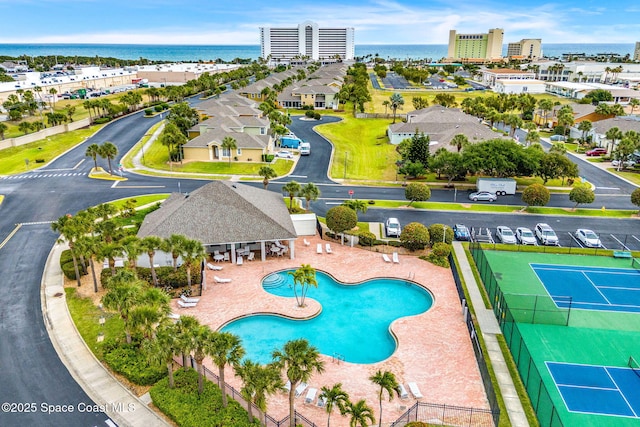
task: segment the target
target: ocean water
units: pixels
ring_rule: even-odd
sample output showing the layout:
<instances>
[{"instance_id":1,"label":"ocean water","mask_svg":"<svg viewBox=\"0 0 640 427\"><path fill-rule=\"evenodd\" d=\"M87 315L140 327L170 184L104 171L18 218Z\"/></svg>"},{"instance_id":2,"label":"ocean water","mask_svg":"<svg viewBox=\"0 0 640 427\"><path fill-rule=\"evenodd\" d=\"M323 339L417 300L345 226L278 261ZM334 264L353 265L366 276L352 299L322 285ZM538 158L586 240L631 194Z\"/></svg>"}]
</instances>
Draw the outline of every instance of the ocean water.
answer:
<instances>
[{"instance_id":1,"label":"ocean water","mask_svg":"<svg viewBox=\"0 0 640 427\"><path fill-rule=\"evenodd\" d=\"M136 60L141 58L160 61L205 61L216 60L231 61L236 58L247 59L257 59L260 55L260 45L152 45L130 44L0 44L0 56L18 57L23 55L34 56L60 55L64 56L111 57L128 60ZM363 45L355 46L355 53L358 58L369 55L376 56L386 59L392 58L399 59L430 59L436 61L447 56L447 44ZM618 44L543 44L543 53L548 57L559 57L564 53L584 53L594 55L600 53L616 53L622 55L633 55L634 43ZM506 55L506 44L502 52Z\"/></svg>"}]
</instances>

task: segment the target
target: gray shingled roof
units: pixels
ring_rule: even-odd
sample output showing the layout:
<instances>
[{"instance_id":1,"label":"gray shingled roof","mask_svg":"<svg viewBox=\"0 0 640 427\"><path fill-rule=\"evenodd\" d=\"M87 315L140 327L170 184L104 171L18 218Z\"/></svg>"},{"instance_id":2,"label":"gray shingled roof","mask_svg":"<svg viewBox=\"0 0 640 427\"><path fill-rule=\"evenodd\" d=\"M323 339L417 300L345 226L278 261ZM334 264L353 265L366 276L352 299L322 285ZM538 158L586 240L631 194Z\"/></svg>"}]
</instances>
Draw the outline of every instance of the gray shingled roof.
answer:
<instances>
[{"instance_id":1,"label":"gray shingled roof","mask_svg":"<svg viewBox=\"0 0 640 427\"><path fill-rule=\"evenodd\" d=\"M197 136L186 143L183 147L206 147L210 145L221 145L223 139L227 136L232 137L236 142L236 146L239 148L258 148L262 149L268 146L270 135L255 135L242 132L233 132L227 126L222 125L221 127Z\"/></svg>"},{"instance_id":2,"label":"gray shingled roof","mask_svg":"<svg viewBox=\"0 0 640 427\"><path fill-rule=\"evenodd\" d=\"M277 193L237 183L222 181L215 181L201 187L189 194L174 193L162 204L161 208L147 215L138 233L138 238L152 235L166 238L174 234L180 234L199 241L206 245L293 239L297 237L294 226L282 196Z\"/></svg>"},{"instance_id":3,"label":"gray shingled roof","mask_svg":"<svg viewBox=\"0 0 640 427\"><path fill-rule=\"evenodd\" d=\"M616 127L624 133L631 130L638 132L640 132L640 119L635 116L624 116L620 117L616 117L603 120L595 122L593 124L594 131L599 134L604 135L610 128Z\"/></svg>"}]
</instances>

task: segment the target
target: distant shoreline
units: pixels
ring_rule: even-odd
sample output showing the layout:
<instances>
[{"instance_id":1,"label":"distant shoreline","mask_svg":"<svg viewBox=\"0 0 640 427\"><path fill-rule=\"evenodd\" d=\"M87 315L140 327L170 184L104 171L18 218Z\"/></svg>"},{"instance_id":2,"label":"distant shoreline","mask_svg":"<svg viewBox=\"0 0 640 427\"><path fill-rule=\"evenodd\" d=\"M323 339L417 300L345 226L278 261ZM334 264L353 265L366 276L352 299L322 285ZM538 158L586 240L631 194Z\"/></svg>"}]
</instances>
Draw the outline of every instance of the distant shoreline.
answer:
<instances>
[{"instance_id":1,"label":"distant shoreline","mask_svg":"<svg viewBox=\"0 0 640 427\"><path fill-rule=\"evenodd\" d=\"M126 60L138 60L142 58L154 61L177 62L215 61L216 60L231 61L237 58L256 60L260 55L260 45L164 45L128 44L86 44L50 43L46 44L26 43L0 43L0 56L19 57L24 55L31 56L63 56L108 57ZM357 57L377 55L382 58L409 59L422 59L429 58L435 61L447 56L448 46L444 44L356 44L355 53ZM622 55L633 55L635 43L591 43L587 44L571 43L543 43L542 47L545 57L559 57L564 53L584 53L588 55L595 55L601 53L612 53ZM503 47L503 55L506 55L506 43Z\"/></svg>"}]
</instances>

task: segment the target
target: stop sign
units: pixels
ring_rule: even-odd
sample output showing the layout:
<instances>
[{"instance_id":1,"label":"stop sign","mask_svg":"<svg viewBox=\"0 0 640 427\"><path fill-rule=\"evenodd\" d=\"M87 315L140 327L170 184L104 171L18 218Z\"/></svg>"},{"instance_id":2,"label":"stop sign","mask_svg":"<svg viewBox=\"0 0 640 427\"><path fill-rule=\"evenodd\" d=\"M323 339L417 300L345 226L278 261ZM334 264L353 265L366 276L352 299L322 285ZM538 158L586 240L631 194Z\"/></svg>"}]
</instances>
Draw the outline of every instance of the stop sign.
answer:
<instances>
[{"instance_id":1,"label":"stop sign","mask_svg":"<svg viewBox=\"0 0 640 427\"><path fill-rule=\"evenodd\" d=\"M353 190L349 190L348 193L349 195L353 195L354 193L354 191Z\"/></svg>"}]
</instances>

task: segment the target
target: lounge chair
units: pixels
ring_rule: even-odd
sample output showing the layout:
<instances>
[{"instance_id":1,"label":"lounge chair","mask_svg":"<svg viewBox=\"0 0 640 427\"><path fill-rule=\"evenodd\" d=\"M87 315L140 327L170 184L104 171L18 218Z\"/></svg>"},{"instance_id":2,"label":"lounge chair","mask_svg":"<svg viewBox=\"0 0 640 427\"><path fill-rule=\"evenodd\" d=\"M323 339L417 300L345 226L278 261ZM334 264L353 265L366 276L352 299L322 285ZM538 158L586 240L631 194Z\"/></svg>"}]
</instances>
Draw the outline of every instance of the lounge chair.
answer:
<instances>
[{"instance_id":1,"label":"lounge chair","mask_svg":"<svg viewBox=\"0 0 640 427\"><path fill-rule=\"evenodd\" d=\"M181 308L191 308L196 306L197 304L198 303L192 302L188 303L181 300L178 300L178 306Z\"/></svg>"},{"instance_id":2,"label":"lounge chair","mask_svg":"<svg viewBox=\"0 0 640 427\"><path fill-rule=\"evenodd\" d=\"M219 271L223 269L223 267L221 266L217 266L210 263L207 263L207 268L210 270Z\"/></svg>"},{"instance_id":3,"label":"lounge chair","mask_svg":"<svg viewBox=\"0 0 640 427\"><path fill-rule=\"evenodd\" d=\"M232 281L232 279L228 278L219 278L218 276L214 276L214 280L218 283L228 283Z\"/></svg>"},{"instance_id":4,"label":"lounge chair","mask_svg":"<svg viewBox=\"0 0 640 427\"><path fill-rule=\"evenodd\" d=\"M247 261L253 261L255 258L255 253L253 252L249 252L248 256L247 257Z\"/></svg>"},{"instance_id":5,"label":"lounge chair","mask_svg":"<svg viewBox=\"0 0 640 427\"><path fill-rule=\"evenodd\" d=\"M172 312L168 314L167 317L171 319L178 320L180 317L181 316Z\"/></svg>"},{"instance_id":6,"label":"lounge chair","mask_svg":"<svg viewBox=\"0 0 640 427\"><path fill-rule=\"evenodd\" d=\"M410 382L407 384L411 392L417 400L423 398L423 396L420 391L416 382Z\"/></svg>"},{"instance_id":7,"label":"lounge chair","mask_svg":"<svg viewBox=\"0 0 640 427\"><path fill-rule=\"evenodd\" d=\"M326 399L324 395L322 395L324 394L320 395L317 402L317 406L320 407L324 407L326 403Z\"/></svg>"},{"instance_id":8,"label":"lounge chair","mask_svg":"<svg viewBox=\"0 0 640 427\"><path fill-rule=\"evenodd\" d=\"M397 389L399 397L403 400L405 400L409 398L408 392L407 391L403 384L399 384L398 388Z\"/></svg>"},{"instance_id":9,"label":"lounge chair","mask_svg":"<svg viewBox=\"0 0 640 427\"><path fill-rule=\"evenodd\" d=\"M303 240L305 246L309 246L310 244L310 243L307 239L303 239Z\"/></svg>"},{"instance_id":10,"label":"lounge chair","mask_svg":"<svg viewBox=\"0 0 640 427\"><path fill-rule=\"evenodd\" d=\"M327 243L326 246L326 251L329 255L330 253L331 255L332 251L331 247L329 243Z\"/></svg>"},{"instance_id":11,"label":"lounge chair","mask_svg":"<svg viewBox=\"0 0 640 427\"><path fill-rule=\"evenodd\" d=\"M295 392L295 397L299 397L305 390L307 387L307 383L303 382L296 387Z\"/></svg>"},{"instance_id":12,"label":"lounge chair","mask_svg":"<svg viewBox=\"0 0 640 427\"><path fill-rule=\"evenodd\" d=\"M227 262L230 261L229 253L227 252L225 252L223 256L223 260Z\"/></svg>"},{"instance_id":13,"label":"lounge chair","mask_svg":"<svg viewBox=\"0 0 640 427\"><path fill-rule=\"evenodd\" d=\"M393 262L394 263L399 263L399 259L398 254L397 252L393 252L392 256Z\"/></svg>"},{"instance_id":14,"label":"lounge chair","mask_svg":"<svg viewBox=\"0 0 640 427\"><path fill-rule=\"evenodd\" d=\"M183 294L180 297L180 299L186 303L198 303L200 299L201 298L189 297L188 297Z\"/></svg>"},{"instance_id":15,"label":"lounge chair","mask_svg":"<svg viewBox=\"0 0 640 427\"><path fill-rule=\"evenodd\" d=\"M316 388L309 388L305 398L305 403L308 404L312 404L315 399L316 394L317 390Z\"/></svg>"},{"instance_id":16,"label":"lounge chair","mask_svg":"<svg viewBox=\"0 0 640 427\"><path fill-rule=\"evenodd\" d=\"M291 382L289 381L288 380L284 387L284 388L288 394L289 390L290 392L291 386Z\"/></svg>"},{"instance_id":17,"label":"lounge chair","mask_svg":"<svg viewBox=\"0 0 640 427\"><path fill-rule=\"evenodd\" d=\"M385 262L390 263L391 261L391 260L387 254L382 254L382 257Z\"/></svg>"},{"instance_id":18,"label":"lounge chair","mask_svg":"<svg viewBox=\"0 0 640 427\"><path fill-rule=\"evenodd\" d=\"M322 245L323 244L319 243L317 245L317 252L318 254L322 254L323 252Z\"/></svg>"},{"instance_id":19,"label":"lounge chair","mask_svg":"<svg viewBox=\"0 0 640 427\"><path fill-rule=\"evenodd\" d=\"M237 259L237 265L243 265L243 258L242 256L238 256Z\"/></svg>"}]
</instances>

